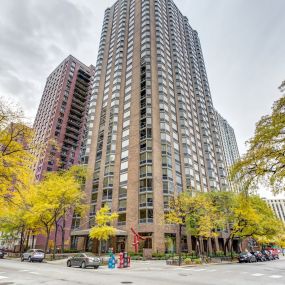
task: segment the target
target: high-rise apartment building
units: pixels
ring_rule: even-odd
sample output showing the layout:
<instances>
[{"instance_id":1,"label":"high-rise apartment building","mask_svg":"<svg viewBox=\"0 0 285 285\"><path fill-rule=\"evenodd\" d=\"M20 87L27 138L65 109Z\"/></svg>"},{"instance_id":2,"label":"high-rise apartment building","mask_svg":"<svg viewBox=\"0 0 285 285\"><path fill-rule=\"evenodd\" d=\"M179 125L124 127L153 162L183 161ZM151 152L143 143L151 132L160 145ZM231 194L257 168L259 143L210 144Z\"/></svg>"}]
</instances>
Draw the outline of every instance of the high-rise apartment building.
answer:
<instances>
[{"instance_id":1,"label":"high-rise apartment building","mask_svg":"<svg viewBox=\"0 0 285 285\"><path fill-rule=\"evenodd\" d=\"M271 208L275 214L277 218L278 218L285 223L285 199L279 199L276 198L272 199L264 199L266 202Z\"/></svg>"},{"instance_id":2,"label":"high-rise apartment building","mask_svg":"<svg viewBox=\"0 0 285 285\"><path fill-rule=\"evenodd\" d=\"M198 33L193 29L172 0L120 0L106 10L104 20L89 111L88 126L83 162L87 164L92 174L86 183L86 192L90 205L89 216L81 219L75 217L73 221L72 246L85 247L92 247L92 243L88 239L88 229L93 226L96 210L107 204L120 215L116 226L119 230L112 246L119 251L124 243L132 251L133 236L131 232L132 228L146 238L145 245L155 251L165 251L165 240L179 238L176 227L164 224L164 213L168 211L169 199L180 192L189 190L193 192L227 189L226 173L221 140L210 91ZM190 248L195 239L183 236L184 246Z\"/></svg>"},{"instance_id":3,"label":"high-rise apartment building","mask_svg":"<svg viewBox=\"0 0 285 285\"><path fill-rule=\"evenodd\" d=\"M36 153L37 159L37 163L35 167L35 174L37 179L41 179L43 174L47 171L53 171L62 168L67 168L74 164L78 164L80 157L80 149L83 142L83 138L86 127L86 121L91 88L91 78L94 71L94 67L88 67L70 55L50 74L47 80L34 123L35 137L35 142L42 146L41 150ZM52 145L54 142L56 146Z\"/></svg>"},{"instance_id":4,"label":"high-rise apartment building","mask_svg":"<svg viewBox=\"0 0 285 285\"><path fill-rule=\"evenodd\" d=\"M240 156L234 130L228 122L216 111L216 116L219 128L220 134L221 139L224 152L224 158L228 169L238 160L239 160Z\"/></svg>"}]
</instances>

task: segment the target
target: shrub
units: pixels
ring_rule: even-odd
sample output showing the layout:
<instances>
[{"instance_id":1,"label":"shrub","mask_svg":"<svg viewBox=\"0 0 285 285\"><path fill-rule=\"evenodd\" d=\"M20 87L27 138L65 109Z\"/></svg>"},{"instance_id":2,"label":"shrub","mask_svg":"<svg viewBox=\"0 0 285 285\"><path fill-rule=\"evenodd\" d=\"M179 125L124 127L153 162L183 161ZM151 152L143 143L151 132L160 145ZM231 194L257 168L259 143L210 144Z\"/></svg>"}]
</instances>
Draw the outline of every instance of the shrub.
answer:
<instances>
[{"instance_id":1,"label":"shrub","mask_svg":"<svg viewBox=\"0 0 285 285\"><path fill-rule=\"evenodd\" d=\"M192 264L192 260L189 258L185 258L184 261L185 264L188 265Z\"/></svg>"},{"instance_id":2,"label":"shrub","mask_svg":"<svg viewBox=\"0 0 285 285\"><path fill-rule=\"evenodd\" d=\"M195 259L194 262L196 264L202 264L202 262L200 258L199 259Z\"/></svg>"}]
</instances>

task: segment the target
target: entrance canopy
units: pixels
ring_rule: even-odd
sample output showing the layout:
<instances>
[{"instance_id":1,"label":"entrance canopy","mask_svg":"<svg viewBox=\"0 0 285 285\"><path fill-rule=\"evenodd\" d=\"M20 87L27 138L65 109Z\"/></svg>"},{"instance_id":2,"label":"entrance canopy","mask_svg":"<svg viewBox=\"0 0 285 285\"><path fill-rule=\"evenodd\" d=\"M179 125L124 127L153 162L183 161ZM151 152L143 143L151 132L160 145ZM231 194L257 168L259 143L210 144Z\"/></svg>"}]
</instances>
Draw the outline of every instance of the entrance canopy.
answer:
<instances>
[{"instance_id":1,"label":"entrance canopy","mask_svg":"<svg viewBox=\"0 0 285 285\"><path fill-rule=\"evenodd\" d=\"M92 229L79 230L78 228L77 230L73 230L71 233L71 236L89 236L90 230ZM119 236L127 236L127 232L122 230L116 229L116 234L114 235Z\"/></svg>"}]
</instances>

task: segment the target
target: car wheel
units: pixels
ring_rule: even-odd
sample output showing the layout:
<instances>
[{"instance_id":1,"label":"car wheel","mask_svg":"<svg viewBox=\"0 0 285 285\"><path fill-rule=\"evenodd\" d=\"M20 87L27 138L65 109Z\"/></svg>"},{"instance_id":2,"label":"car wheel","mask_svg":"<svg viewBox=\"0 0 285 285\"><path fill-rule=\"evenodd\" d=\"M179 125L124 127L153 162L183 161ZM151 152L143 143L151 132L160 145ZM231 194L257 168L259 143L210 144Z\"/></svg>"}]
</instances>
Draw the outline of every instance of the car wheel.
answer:
<instances>
[{"instance_id":1,"label":"car wheel","mask_svg":"<svg viewBox=\"0 0 285 285\"><path fill-rule=\"evenodd\" d=\"M98 269L99 267L99 265L97 265L93 267L95 268L93 269Z\"/></svg>"},{"instance_id":2,"label":"car wheel","mask_svg":"<svg viewBox=\"0 0 285 285\"><path fill-rule=\"evenodd\" d=\"M39 260L39 261L41 264L43 260Z\"/></svg>"},{"instance_id":3,"label":"car wheel","mask_svg":"<svg viewBox=\"0 0 285 285\"><path fill-rule=\"evenodd\" d=\"M86 264L84 260L81 264L81 268L85 269L86 268Z\"/></svg>"},{"instance_id":4,"label":"car wheel","mask_svg":"<svg viewBox=\"0 0 285 285\"><path fill-rule=\"evenodd\" d=\"M22 255L21 260L22 263L24 261L24 257Z\"/></svg>"},{"instance_id":5,"label":"car wheel","mask_svg":"<svg viewBox=\"0 0 285 285\"><path fill-rule=\"evenodd\" d=\"M71 267L71 262L69 261L67 261L67 267Z\"/></svg>"},{"instance_id":6,"label":"car wheel","mask_svg":"<svg viewBox=\"0 0 285 285\"><path fill-rule=\"evenodd\" d=\"M30 256L28 258L28 262L32 262L32 260Z\"/></svg>"}]
</instances>

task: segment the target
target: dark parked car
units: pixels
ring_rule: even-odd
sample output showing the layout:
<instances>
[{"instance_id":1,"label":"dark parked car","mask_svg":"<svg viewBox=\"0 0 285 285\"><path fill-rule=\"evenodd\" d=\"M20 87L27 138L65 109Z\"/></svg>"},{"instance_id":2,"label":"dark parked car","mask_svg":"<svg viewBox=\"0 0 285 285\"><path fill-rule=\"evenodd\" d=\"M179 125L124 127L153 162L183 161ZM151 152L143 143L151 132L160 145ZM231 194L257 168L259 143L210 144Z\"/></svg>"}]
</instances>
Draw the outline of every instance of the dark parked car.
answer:
<instances>
[{"instance_id":1,"label":"dark parked car","mask_svg":"<svg viewBox=\"0 0 285 285\"><path fill-rule=\"evenodd\" d=\"M100 263L100 258L97 257L91 253L79 253L74 256L67 259L67 267L76 266L83 268L89 267L93 267L96 269L99 267Z\"/></svg>"},{"instance_id":2,"label":"dark parked car","mask_svg":"<svg viewBox=\"0 0 285 285\"><path fill-rule=\"evenodd\" d=\"M257 261L255 256L249 252L243 252L239 255L238 259L240 263L244 263L242 262L249 263L255 262Z\"/></svg>"},{"instance_id":3,"label":"dark parked car","mask_svg":"<svg viewBox=\"0 0 285 285\"><path fill-rule=\"evenodd\" d=\"M261 251L264 256L265 256L266 260L270 261L274 259L272 254L268 251L267 250L263 250Z\"/></svg>"},{"instance_id":4,"label":"dark parked car","mask_svg":"<svg viewBox=\"0 0 285 285\"><path fill-rule=\"evenodd\" d=\"M6 254L7 253L3 250L0 250L0 259L3 259Z\"/></svg>"},{"instance_id":5,"label":"dark parked car","mask_svg":"<svg viewBox=\"0 0 285 285\"><path fill-rule=\"evenodd\" d=\"M45 252L39 249L31 249L26 252L22 254L21 259L21 261L27 260L27 261L31 262L35 261L42 262L45 257Z\"/></svg>"},{"instance_id":6,"label":"dark parked car","mask_svg":"<svg viewBox=\"0 0 285 285\"><path fill-rule=\"evenodd\" d=\"M257 252L251 252L251 254L253 254L256 258L256 260L261 262L266 261L266 257L259 251L255 251Z\"/></svg>"}]
</instances>

